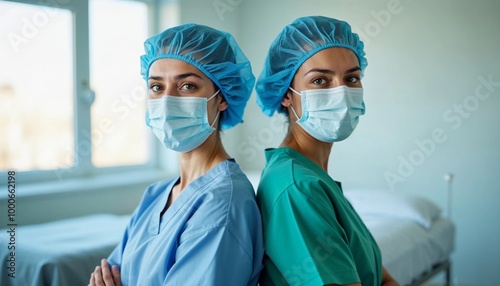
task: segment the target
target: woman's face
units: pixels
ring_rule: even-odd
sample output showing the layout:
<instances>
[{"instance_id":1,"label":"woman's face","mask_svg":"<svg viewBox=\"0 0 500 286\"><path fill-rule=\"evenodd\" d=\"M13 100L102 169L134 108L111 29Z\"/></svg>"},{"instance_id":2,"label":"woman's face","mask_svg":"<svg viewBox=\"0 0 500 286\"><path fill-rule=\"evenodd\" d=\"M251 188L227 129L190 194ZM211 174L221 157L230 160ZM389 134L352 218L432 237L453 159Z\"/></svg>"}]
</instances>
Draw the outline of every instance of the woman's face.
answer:
<instances>
[{"instance_id":1,"label":"woman's face","mask_svg":"<svg viewBox=\"0 0 500 286\"><path fill-rule=\"evenodd\" d=\"M354 52L346 48L336 47L322 50L312 56L302 64L294 76L291 87L299 93L304 90L335 88L343 85L354 88L361 88L361 72L358 60ZM301 117L301 97L289 90L282 101L283 106L288 107L293 106L299 117ZM294 114L289 112L288 114L296 120Z\"/></svg>"},{"instance_id":2,"label":"woman's face","mask_svg":"<svg viewBox=\"0 0 500 286\"><path fill-rule=\"evenodd\" d=\"M200 97L209 98L217 91L212 81L203 73L198 69L192 65L180 60L167 58L157 60L150 66L148 82L148 98L153 99L161 98L166 95L184 97ZM227 108L227 104L220 93L207 103L208 115L208 119L210 123L215 119L217 110L222 111Z\"/></svg>"}]
</instances>

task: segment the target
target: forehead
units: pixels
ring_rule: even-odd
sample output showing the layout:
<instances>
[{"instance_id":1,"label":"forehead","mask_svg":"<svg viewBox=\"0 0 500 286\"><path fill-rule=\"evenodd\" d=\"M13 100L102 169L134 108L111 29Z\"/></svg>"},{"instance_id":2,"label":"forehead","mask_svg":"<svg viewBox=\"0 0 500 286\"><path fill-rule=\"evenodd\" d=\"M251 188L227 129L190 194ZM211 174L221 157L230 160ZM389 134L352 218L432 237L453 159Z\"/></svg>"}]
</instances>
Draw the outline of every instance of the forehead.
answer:
<instances>
[{"instance_id":1,"label":"forehead","mask_svg":"<svg viewBox=\"0 0 500 286\"><path fill-rule=\"evenodd\" d=\"M157 60L152 63L149 69L149 76L173 76L183 74L192 73L198 75L204 79L208 79L203 72L194 66L184 61L176 59L167 58L163 58Z\"/></svg>"},{"instance_id":2,"label":"forehead","mask_svg":"<svg viewBox=\"0 0 500 286\"><path fill-rule=\"evenodd\" d=\"M332 47L320 51L315 54L308 59L302 64L297 73L306 72L311 69L315 68L324 69L328 69L334 71L344 71L354 67L359 66L359 62L357 57L353 51L349 49L341 47Z\"/></svg>"}]
</instances>

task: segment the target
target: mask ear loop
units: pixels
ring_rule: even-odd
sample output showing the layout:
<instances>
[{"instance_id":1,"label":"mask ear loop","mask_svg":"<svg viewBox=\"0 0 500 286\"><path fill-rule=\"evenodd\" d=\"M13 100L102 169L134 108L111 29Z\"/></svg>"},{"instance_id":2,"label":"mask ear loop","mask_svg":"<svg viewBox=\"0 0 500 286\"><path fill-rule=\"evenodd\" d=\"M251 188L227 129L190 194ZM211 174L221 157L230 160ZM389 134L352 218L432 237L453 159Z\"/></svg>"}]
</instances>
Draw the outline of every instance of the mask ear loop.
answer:
<instances>
[{"instance_id":1,"label":"mask ear loop","mask_svg":"<svg viewBox=\"0 0 500 286\"><path fill-rule=\"evenodd\" d=\"M290 105L292 111L296 117L297 118L296 122L300 119L295 110L293 106L293 104L291 104L291 107ZM298 95L302 95L300 93L293 89L294 88L289 87L290 90Z\"/></svg>"},{"instance_id":2,"label":"mask ear loop","mask_svg":"<svg viewBox=\"0 0 500 286\"><path fill-rule=\"evenodd\" d=\"M213 128L215 124L215 121L216 123L219 117L220 111L219 109L218 111L215 118L213 122L210 126Z\"/></svg>"},{"instance_id":3,"label":"mask ear loop","mask_svg":"<svg viewBox=\"0 0 500 286\"><path fill-rule=\"evenodd\" d=\"M215 118L213 122L210 126L213 128L218 119L220 114L220 110L218 110ZM218 94L220 93L220 89L215 93L211 96L211 97L207 99L207 103L209 101L213 98Z\"/></svg>"},{"instance_id":4,"label":"mask ear loop","mask_svg":"<svg viewBox=\"0 0 500 286\"><path fill-rule=\"evenodd\" d=\"M220 93L220 88L219 90L212 95L212 96L207 99L207 102L214 98L216 95Z\"/></svg>"}]
</instances>

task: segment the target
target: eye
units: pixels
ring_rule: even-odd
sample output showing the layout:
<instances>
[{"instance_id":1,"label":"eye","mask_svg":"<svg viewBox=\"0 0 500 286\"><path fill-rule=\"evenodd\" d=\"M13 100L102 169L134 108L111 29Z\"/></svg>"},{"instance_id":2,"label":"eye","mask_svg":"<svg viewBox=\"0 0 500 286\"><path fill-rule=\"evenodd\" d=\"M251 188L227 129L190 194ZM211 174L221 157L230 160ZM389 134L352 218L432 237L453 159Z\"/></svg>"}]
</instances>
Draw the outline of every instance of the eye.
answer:
<instances>
[{"instance_id":1,"label":"eye","mask_svg":"<svg viewBox=\"0 0 500 286\"><path fill-rule=\"evenodd\" d=\"M162 86L155 84L151 84L153 85L149 85L151 86L149 87L152 92L160 92L162 88L160 87Z\"/></svg>"},{"instance_id":2,"label":"eye","mask_svg":"<svg viewBox=\"0 0 500 286\"><path fill-rule=\"evenodd\" d=\"M190 83L186 83L181 86L181 90L190 91L192 91L196 89L196 85Z\"/></svg>"},{"instance_id":3,"label":"eye","mask_svg":"<svg viewBox=\"0 0 500 286\"><path fill-rule=\"evenodd\" d=\"M327 82L328 81L324 78L316 78L312 80L312 83L316 85L325 85Z\"/></svg>"},{"instance_id":4,"label":"eye","mask_svg":"<svg viewBox=\"0 0 500 286\"><path fill-rule=\"evenodd\" d=\"M360 77L356 75L352 75L354 76L348 76L345 81L345 82L353 84L357 84L360 83Z\"/></svg>"}]
</instances>

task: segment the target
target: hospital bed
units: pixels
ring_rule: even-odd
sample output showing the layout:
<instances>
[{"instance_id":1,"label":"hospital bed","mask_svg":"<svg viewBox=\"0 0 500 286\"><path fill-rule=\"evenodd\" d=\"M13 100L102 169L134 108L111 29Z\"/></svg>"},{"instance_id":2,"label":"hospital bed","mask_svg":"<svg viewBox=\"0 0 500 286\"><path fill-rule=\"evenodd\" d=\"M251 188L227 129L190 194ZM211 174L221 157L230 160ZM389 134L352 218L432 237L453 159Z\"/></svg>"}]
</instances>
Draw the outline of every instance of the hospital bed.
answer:
<instances>
[{"instance_id":1,"label":"hospital bed","mask_svg":"<svg viewBox=\"0 0 500 286\"><path fill-rule=\"evenodd\" d=\"M16 227L16 260L15 264L16 278L7 277L9 252L7 248L7 229L0 230L0 261L1 270L0 285L46 286L87 285L90 274L99 263L101 258L107 257L121 239L129 217L103 214L61 220L44 224ZM440 272L445 272L449 286L450 268L450 255L454 248L455 231L452 222L440 215L440 210L428 200L405 196L397 193L368 190L354 190L343 192L360 215L378 243L383 256L383 264L401 285L419 285Z\"/></svg>"},{"instance_id":2,"label":"hospital bed","mask_svg":"<svg viewBox=\"0 0 500 286\"><path fill-rule=\"evenodd\" d=\"M15 256L15 264L14 269L7 269L11 264L8 260L11 250L7 249L6 229L0 229L0 264L1 270L0 285L5 286L72 286L87 285L91 274L102 258L106 258L123 237L123 233L130 217L129 215L122 216L102 214L67 219L41 224L16 227ZM11 270L15 270L15 278L7 276Z\"/></svg>"},{"instance_id":3,"label":"hospital bed","mask_svg":"<svg viewBox=\"0 0 500 286\"><path fill-rule=\"evenodd\" d=\"M444 273L444 280L443 285L451 286L451 261L450 256L455 248L455 228L452 221L442 216L440 208L433 204L430 200L401 193L376 190L345 190L344 194L358 213L376 240L382 253L383 264L389 272L402 286L407 285L415 286L423 284L440 273Z\"/></svg>"}]
</instances>

